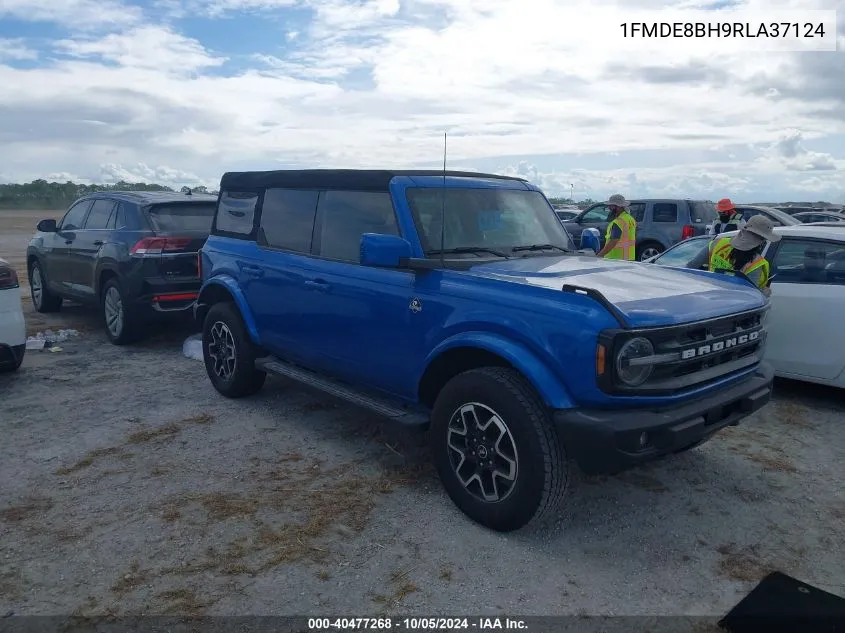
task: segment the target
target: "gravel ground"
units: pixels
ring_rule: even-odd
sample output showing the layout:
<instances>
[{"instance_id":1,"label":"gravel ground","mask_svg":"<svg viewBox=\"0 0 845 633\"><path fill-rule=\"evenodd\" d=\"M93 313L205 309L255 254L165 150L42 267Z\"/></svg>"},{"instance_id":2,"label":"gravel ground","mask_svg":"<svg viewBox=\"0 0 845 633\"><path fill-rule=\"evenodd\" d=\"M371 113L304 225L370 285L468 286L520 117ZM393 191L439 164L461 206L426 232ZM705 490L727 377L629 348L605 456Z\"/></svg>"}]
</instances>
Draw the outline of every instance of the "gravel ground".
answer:
<instances>
[{"instance_id":1,"label":"gravel ground","mask_svg":"<svg viewBox=\"0 0 845 633\"><path fill-rule=\"evenodd\" d=\"M168 330L137 346L120 348L109 345L93 317L72 305L41 323L51 327L77 327L83 336L61 344L62 352L29 352L18 374L0 376L0 613L31 614L325 615L434 614L724 615L770 570L780 570L835 594L845 594L842 527L845 522L845 419L840 392L794 383L778 383L776 400L744 424L685 454L616 477L584 479L556 523L502 536L471 523L451 504L429 466L423 437L404 436L370 416L272 376L259 395L230 402L213 391L201 363L181 356L185 330Z\"/></svg>"}]
</instances>

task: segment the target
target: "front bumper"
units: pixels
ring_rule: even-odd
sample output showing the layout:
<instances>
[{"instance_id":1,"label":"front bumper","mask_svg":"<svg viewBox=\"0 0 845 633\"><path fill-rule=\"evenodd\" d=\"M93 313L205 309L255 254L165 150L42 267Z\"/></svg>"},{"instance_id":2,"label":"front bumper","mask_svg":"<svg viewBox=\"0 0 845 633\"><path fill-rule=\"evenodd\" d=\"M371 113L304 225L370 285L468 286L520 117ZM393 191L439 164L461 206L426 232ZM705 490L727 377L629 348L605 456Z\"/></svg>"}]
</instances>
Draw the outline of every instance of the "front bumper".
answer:
<instances>
[{"instance_id":1,"label":"front bumper","mask_svg":"<svg viewBox=\"0 0 845 633\"><path fill-rule=\"evenodd\" d=\"M25 354L26 344L16 345L12 345L12 346L0 343L0 369L16 368L20 365Z\"/></svg>"},{"instance_id":2,"label":"front bumper","mask_svg":"<svg viewBox=\"0 0 845 633\"><path fill-rule=\"evenodd\" d=\"M762 362L752 376L733 386L705 397L668 408L651 410L591 410L577 409L555 411L554 420L569 453L584 473L590 475L615 473L669 454L685 450L711 438L714 434L725 427L738 424L740 420L763 407L771 398L774 371L769 364ZM647 441L644 447L640 444L644 433Z\"/></svg>"}]
</instances>

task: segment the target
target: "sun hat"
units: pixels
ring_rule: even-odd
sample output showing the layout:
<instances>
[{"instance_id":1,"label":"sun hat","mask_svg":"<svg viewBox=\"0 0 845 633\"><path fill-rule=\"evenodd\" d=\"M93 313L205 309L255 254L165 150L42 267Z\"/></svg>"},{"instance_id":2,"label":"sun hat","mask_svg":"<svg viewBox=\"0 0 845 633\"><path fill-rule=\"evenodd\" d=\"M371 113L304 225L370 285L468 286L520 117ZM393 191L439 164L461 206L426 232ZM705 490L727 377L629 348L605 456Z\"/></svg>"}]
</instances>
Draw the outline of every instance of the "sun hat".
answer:
<instances>
[{"instance_id":1,"label":"sun hat","mask_svg":"<svg viewBox=\"0 0 845 633\"><path fill-rule=\"evenodd\" d=\"M781 236L774 233L773 230L774 226L771 220L763 215L753 215L732 239L730 243L732 247L738 250L750 250L758 246L765 241L776 242L780 240Z\"/></svg>"},{"instance_id":2,"label":"sun hat","mask_svg":"<svg viewBox=\"0 0 845 633\"><path fill-rule=\"evenodd\" d=\"M613 194L604 204L607 206L616 206L624 208L630 207L630 204L625 198L622 194Z\"/></svg>"}]
</instances>

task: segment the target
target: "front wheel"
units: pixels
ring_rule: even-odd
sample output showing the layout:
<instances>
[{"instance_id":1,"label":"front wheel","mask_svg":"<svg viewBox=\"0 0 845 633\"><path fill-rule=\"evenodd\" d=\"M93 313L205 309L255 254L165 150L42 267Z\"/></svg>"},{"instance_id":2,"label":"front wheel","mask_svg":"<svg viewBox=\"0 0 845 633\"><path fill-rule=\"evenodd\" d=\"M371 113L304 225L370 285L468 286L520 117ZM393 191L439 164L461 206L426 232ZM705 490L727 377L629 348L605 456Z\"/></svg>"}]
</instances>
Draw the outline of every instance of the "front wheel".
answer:
<instances>
[{"instance_id":1,"label":"front wheel","mask_svg":"<svg viewBox=\"0 0 845 633\"><path fill-rule=\"evenodd\" d=\"M238 398L254 394L262 388L266 379L266 372L255 369L256 353L240 314L232 303L215 303L208 312L203 322L203 357L208 377L217 391L228 398Z\"/></svg>"},{"instance_id":2,"label":"front wheel","mask_svg":"<svg viewBox=\"0 0 845 633\"><path fill-rule=\"evenodd\" d=\"M453 502L469 517L479 523L500 532L513 531L556 511L570 483L572 468L545 406L529 383L517 372L511 368L487 367L467 371L450 380L438 396L432 413L431 436L433 455L440 479Z\"/></svg>"},{"instance_id":3,"label":"front wheel","mask_svg":"<svg viewBox=\"0 0 845 633\"><path fill-rule=\"evenodd\" d=\"M55 295L49 290L46 278L38 261L34 261L30 267L28 275L32 302L35 310L40 313L51 313L59 311L63 302L62 297Z\"/></svg>"}]
</instances>

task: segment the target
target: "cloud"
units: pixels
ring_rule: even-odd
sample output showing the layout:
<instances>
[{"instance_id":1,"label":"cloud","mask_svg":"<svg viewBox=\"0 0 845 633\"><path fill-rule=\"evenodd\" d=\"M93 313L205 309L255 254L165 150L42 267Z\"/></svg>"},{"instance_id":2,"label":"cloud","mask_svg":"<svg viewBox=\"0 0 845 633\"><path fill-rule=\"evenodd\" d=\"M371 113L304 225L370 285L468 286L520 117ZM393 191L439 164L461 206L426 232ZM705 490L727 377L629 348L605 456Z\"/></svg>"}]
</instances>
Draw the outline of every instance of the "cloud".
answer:
<instances>
[{"instance_id":1,"label":"cloud","mask_svg":"<svg viewBox=\"0 0 845 633\"><path fill-rule=\"evenodd\" d=\"M72 0L50 3L27 0L0 0L0 14L34 22L49 21L64 34L54 40L15 40L0 51L0 140L4 147L0 172L22 178L71 171L94 178L123 173L140 178L193 178L212 185L223 170L292 166L401 167L436 164L442 152L442 131L449 131L449 164L494 165L484 170L528 169L532 179L568 196L569 183L594 197L623 190L629 195L737 190L753 195L786 187L809 187L845 198L844 146L820 148L818 144L845 133L844 52L703 56L675 45L661 52L623 50L614 43L613 23L600 24L593 9L612 6L609 2L538 0L163 0L141 7L112 0ZM3 65L3 50L37 51L37 65ZM643 151L661 152L665 166L646 167L636 157ZM664 6L666 1L621 1L626 10ZM790 2L747 0L742 7L790 6ZM705 153L725 149L721 158L686 157L689 152ZM613 168L599 164L613 152Z\"/></svg>"},{"instance_id":2,"label":"cloud","mask_svg":"<svg viewBox=\"0 0 845 633\"><path fill-rule=\"evenodd\" d=\"M19 20L35 22L51 22L71 26L75 28L114 27L136 23L141 19L142 11L138 6L126 5L118 0L0 0L0 18L8 16Z\"/></svg>"},{"instance_id":3,"label":"cloud","mask_svg":"<svg viewBox=\"0 0 845 633\"><path fill-rule=\"evenodd\" d=\"M34 60L38 58L38 52L25 46L25 41L21 38L0 38L0 61L7 60Z\"/></svg>"}]
</instances>

